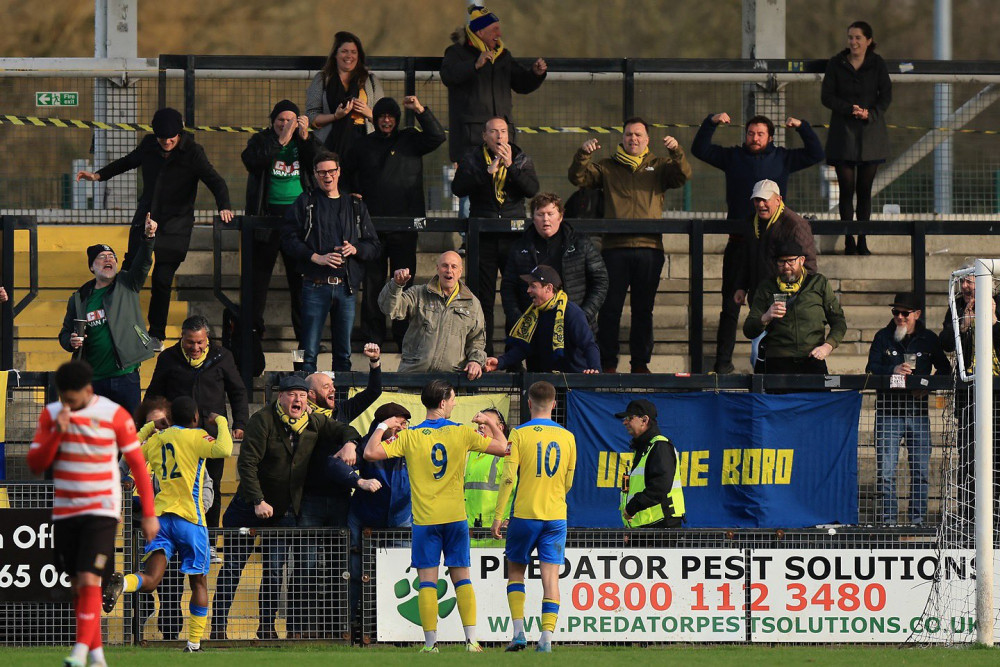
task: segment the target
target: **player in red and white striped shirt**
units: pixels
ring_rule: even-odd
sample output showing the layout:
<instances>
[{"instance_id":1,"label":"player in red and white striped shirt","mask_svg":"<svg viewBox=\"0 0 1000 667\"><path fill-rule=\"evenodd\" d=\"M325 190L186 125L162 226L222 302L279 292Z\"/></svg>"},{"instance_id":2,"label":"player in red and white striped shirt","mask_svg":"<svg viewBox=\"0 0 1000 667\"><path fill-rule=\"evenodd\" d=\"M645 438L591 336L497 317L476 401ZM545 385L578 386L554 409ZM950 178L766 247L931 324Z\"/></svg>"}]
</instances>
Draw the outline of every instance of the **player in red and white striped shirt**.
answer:
<instances>
[{"instance_id":1,"label":"player in red and white striped shirt","mask_svg":"<svg viewBox=\"0 0 1000 667\"><path fill-rule=\"evenodd\" d=\"M155 514L153 492L132 419L123 408L106 398L95 395L91 383L93 370L83 361L73 361L62 365L56 372L55 378L60 400L46 406L39 418L39 423L27 456L28 464L37 475L52 467L54 484L53 518L55 554L58 568L69 575L76 591L76 644L64 663L68 667L83 667L89 659L91 665L104 665L100 620L102 576L112 572L114 564L114 542L121 513L121 485L116 455L121 452L129 465L139 493L143 511L142 528L147 541L153 540L160 527Z\"/></svg>"}]
</instances>

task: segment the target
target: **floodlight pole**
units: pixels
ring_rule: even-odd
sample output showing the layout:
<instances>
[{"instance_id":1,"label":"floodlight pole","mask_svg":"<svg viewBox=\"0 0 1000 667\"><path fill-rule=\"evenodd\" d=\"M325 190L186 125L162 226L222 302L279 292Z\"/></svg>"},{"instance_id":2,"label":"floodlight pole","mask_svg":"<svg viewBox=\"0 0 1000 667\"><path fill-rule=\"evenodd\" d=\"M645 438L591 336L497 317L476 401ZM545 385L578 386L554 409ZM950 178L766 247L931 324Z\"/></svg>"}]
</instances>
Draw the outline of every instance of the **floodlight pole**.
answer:
<instances>
[{"instance_id":1,"label":"floodlight pole","mask_svg":"<svg viewBox=\"0 0 1000 667\"><path fill-rule=\"evenodd\" d=\"M1000 268L1000 260L988 260L978 259L975 266L976 292L975 360L974 379L975 403L975 474L976 596L977 642L987 646L994 645L993 576L994 553L993 544L993 402L992 324L995 311L992 299L994 268Z\"/></svg>"}]
</instances>

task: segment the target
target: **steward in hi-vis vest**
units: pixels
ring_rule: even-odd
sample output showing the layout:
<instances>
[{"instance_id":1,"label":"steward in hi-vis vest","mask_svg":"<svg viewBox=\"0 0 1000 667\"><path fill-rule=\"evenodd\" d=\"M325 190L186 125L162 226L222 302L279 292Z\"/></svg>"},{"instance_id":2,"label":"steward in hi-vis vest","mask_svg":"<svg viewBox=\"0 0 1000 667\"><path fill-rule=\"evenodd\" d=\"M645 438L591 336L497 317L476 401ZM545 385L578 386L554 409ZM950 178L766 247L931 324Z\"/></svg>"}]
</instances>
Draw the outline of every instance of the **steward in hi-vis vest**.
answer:
<instances>
[{"instance_id":1,"label":"steward in hi-vis vest","mask_svg":"<svg viewBox=\"0 0 1000 667\"><path fill-rule=\"evenodd\" d=\"M627 432L633 437L629 447L635 452L631 471L623 477L620 509L624 526L633 528L644 527L676 528L682 525L685 515L685 506L676 450L670 440L660 433L656 420L656 408L649 400L640 399L629 402L625 412L617 413L615 417L622 420Z\"/></svg>"}]
</instances>

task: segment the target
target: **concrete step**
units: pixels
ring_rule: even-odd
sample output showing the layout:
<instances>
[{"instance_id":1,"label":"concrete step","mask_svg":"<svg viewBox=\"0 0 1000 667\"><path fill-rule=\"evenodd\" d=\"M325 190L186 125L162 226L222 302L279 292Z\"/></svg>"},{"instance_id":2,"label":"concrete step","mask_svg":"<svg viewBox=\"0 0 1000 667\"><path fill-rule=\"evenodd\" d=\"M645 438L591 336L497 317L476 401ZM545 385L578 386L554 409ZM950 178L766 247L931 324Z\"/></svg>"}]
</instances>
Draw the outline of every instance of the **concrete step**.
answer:
<instances>
[{"instance_id":1,"label":"concrete step","mask_svg":"<svg viewBox=\"0 0 1000 667\"><path fill-rule=\"evenodd\" d=\"M29 304L16 318L17 325L22 328L36 325L60 327L65 316L69 294L66 294L62 300L58 301L36 300ZM188 315L188 303L181 301L172 300L169 308L167 321L169 325L179 326ZM149 292L145 291L140 294L141 311L145 313L149 303ZM60 329L56 328L56 335Z\"/></svg>"}]
</instances>

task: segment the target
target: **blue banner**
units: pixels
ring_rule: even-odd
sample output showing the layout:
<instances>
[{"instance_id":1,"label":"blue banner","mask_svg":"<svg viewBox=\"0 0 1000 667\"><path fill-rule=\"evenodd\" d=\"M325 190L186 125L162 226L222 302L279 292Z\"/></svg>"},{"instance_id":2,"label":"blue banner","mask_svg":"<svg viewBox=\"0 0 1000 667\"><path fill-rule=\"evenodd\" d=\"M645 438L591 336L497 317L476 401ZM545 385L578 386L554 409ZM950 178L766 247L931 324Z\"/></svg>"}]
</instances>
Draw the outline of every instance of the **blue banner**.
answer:
<instances>
[{"instance_id":1,"label":"blue banner","mask_svg":"<svg viewBox=\"0 0 1000 667\"><path fill-rule=\"evenodd\" d=\"M858 392L841 392L777 395L702 392L697 393L619 394L572 391L567 394L567 426L577 438L578 457L574 484L568 498L570 527L622 527L618 510L620 477L631 468L630 437L614 413L623 412L631 399L650 399L657 407L659 428L676 446L684 489L688 527L796 528L828 523L858 523L857 446L861 396Z\"/></svg>"}]
</instances>

